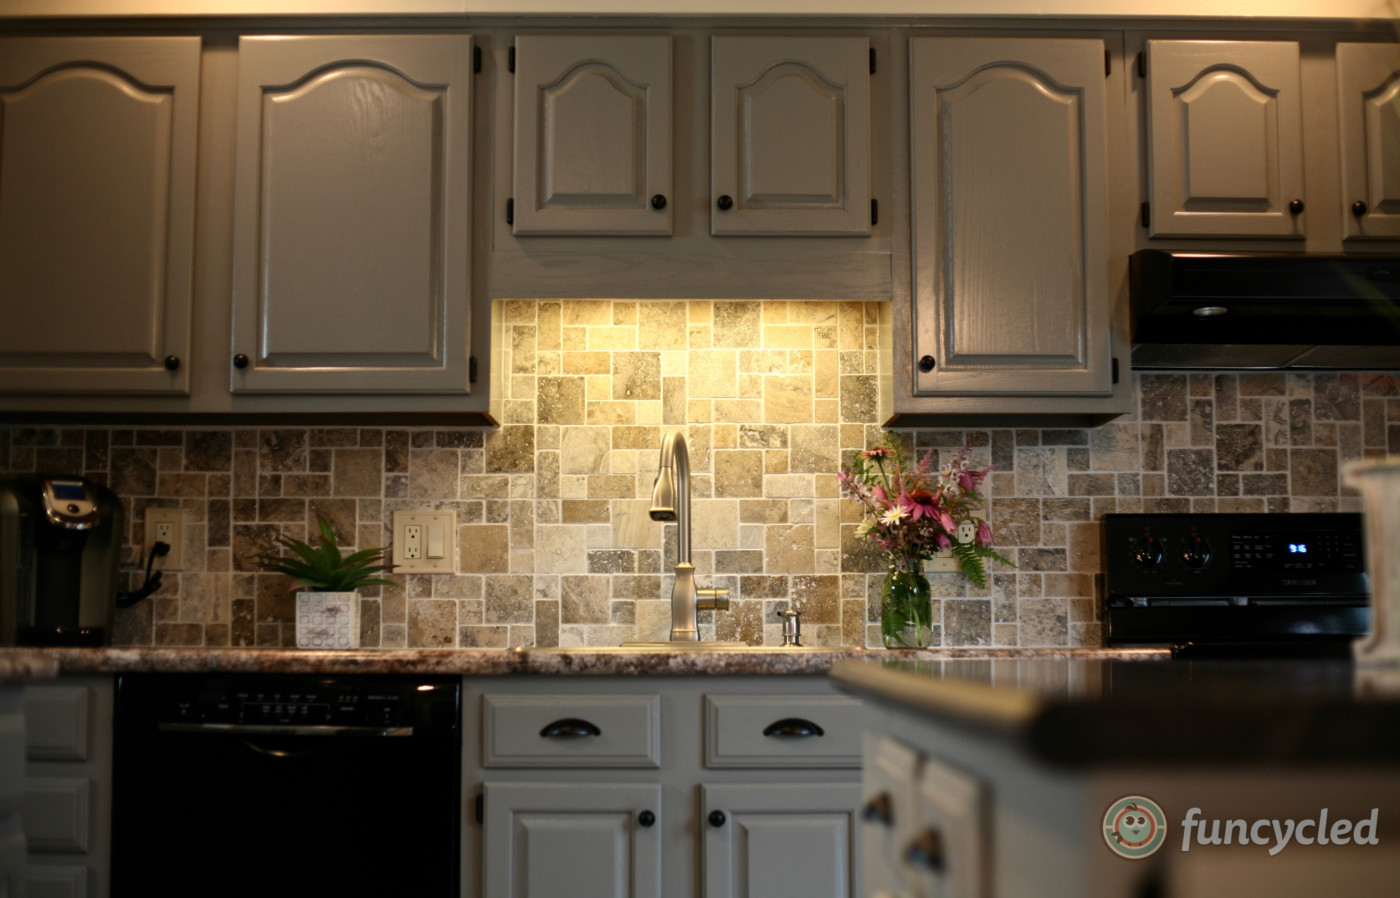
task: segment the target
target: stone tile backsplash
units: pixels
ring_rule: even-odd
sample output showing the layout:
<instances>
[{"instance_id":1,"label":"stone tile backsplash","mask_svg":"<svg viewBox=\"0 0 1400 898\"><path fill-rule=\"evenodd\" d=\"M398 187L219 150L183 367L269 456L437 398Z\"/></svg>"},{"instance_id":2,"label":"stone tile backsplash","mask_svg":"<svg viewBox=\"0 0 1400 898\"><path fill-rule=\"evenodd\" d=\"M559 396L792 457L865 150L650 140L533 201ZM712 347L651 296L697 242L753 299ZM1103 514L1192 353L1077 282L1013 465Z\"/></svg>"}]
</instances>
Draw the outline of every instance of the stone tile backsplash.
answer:
<instances>
[{"instance_id":1,"label":"stone tile backsplash","mask_svg":"<svg viewBox=\"0 0 1400 898\"><path fill-rule=\"evenodd\" d=\"M669 427L685 428L693 464L693 556L702 584L730 587L731 611L701 614L704 638L779 643L778 609L800 607L806 641L818 644L878 644L874 602L883 572L880 557L853 536L857 519L838 496L835 473L851 454L882 439L878 379L889 360L879 351L879 304L779 302L510 301L500 304L499 428L121 428L73 426L0 428L0 472L75 472L111 486L127 506L125 566L135 578L145 509L154 505L183 509L187 566L148 601L118 613L117 643L172 646L293 645L293 594L285 577L256 571L251 556L273 549L277 532L303 537L316 514L329 518L346 544L386 545L393 511L426 507L456 510L460 567L456 575L393 575L394 586L363 591L363 645L390 647L472 647L601 645L666 638L676 528L651 522L646 511L661 438ZM920 451L972 446L977 465L993 464L988 515L1000 548L1018 566L994 571L988 589L978 591L956 574L933 574L941 645L1054 646L1102 644L1098 517L1111 511L1359 511L1359 498L1340 483L1341 464L1400 450L1400 376L1366 374L1135 374L1136 412L1098 428L921 430L910 433Z\"/></svg>"}]
</instances>

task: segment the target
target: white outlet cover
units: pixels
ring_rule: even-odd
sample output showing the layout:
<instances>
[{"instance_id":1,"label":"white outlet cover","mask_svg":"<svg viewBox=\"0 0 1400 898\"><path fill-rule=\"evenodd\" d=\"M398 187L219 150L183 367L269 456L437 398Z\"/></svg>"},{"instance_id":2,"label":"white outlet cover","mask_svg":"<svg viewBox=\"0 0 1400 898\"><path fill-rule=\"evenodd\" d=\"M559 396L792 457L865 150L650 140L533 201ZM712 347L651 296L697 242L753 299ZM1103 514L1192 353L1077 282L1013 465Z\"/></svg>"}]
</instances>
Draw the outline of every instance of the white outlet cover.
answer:
<instances>
[{"instance_id":1,"label":"white outlet cover","mask_svg":"<svg viewBox=\"0 0 1400 898\"><path fill-rule=\"evenodd\" d=\"M456 552L457 540L455 511L437 511L424 509L412 511L394 511L393 516L393 573L455 573L457 566ZM424 552L423 557L411 559L403 557L405 527L416 525L424 528L421 542ZM428 557L428 549L430 541L430 528L441 528L438 532L442 533L443 556L439 558Z\"/></svg>"},{"instance_id":2,"label":"white outlet cover","mask_svg":"<svg viewBox=\"0 0 1400 898\"><path fill-rule=\"evenodd\" d=\"M176 570L183 569L183 514L181 508L148 507L144 512L145 528L140 563L143 571L153 545L157 540L156 530L159 524L171 524L173 538L167 541L171 547L167 555L155 559L152 570Z\"/></svg>"}]
</instances>

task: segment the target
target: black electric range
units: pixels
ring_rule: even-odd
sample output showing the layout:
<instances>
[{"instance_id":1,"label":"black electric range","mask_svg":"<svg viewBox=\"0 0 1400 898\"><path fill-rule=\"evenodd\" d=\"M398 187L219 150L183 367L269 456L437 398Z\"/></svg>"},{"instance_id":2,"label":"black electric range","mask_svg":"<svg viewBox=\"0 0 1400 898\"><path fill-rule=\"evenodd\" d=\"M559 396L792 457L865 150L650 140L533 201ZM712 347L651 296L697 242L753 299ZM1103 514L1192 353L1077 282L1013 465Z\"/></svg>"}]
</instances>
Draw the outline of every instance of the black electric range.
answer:
<instances>
[{"instance_id":1,"label":"black electric range","mask_svg":"<svg viewBox=\"0 0 1400 898\"><path fill-rule=\"evenodd\" d=\"M1104 516L1104 557L1107 641L1111 645L1170 645L1181 654L1201 657L1214 655L1349 656L1352 641L1368 631L1370 612L1361 515L1352 513L1220 514L1113 514Z\"/></svg>"}]
</instances>

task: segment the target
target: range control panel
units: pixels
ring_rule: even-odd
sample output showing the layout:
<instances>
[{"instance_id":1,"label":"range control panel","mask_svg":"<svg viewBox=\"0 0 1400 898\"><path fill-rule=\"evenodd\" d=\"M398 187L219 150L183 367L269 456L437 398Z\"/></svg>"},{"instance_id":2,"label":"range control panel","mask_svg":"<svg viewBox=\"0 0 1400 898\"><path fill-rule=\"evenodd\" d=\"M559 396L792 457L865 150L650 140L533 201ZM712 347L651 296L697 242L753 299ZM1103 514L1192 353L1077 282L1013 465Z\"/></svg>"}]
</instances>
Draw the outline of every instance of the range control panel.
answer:
<instances>
[{"instance_id":1,"label":"range control panel","mask_svg":"<svg viewBox=\"0 0 1400 898\"><path fill-rule=\"evenodd\" d=\"M1271 600L1363 597L1368 595L1361 515L1350 513L1248 514L1113 514L1104 516L1104 565L1108 598L1112 600L1210 600L1239 603L1258 598Z\"/></svg>"}]
</instances>

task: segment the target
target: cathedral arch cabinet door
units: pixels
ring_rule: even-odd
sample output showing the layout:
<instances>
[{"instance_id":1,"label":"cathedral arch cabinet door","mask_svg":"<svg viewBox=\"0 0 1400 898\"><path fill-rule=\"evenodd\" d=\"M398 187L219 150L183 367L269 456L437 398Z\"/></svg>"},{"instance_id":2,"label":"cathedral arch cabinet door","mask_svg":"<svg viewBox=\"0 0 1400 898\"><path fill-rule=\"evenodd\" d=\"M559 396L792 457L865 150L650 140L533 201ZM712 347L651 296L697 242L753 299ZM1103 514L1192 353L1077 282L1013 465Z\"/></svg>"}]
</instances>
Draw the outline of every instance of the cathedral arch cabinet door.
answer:
<instances>
[{"instance_id":1,"label":"cathedral arch cabinet door","mask_svg":"<svg viewBox=\"0 0 1400 898\"><path fill-rule=\"evenodd\" d=\"M716 36L712 38L711 107L711 234L716 235L870 236L872 231L871 192L870 42L865 36Z\"/></svg>"},{"instance_id":2,"label":"cathedral arch cabinet door","mask_svg":"<svg viewBox=\"0 0 1400 898\"><path fill-rule=\"evenodd\" d=\"M910 42L914 396L1110 396L1113 391L1108 250L1104 43L1094 39L913 38Z\"/></svg>"},{"instance_id":3,"label":"cathedral arch cabinet door","mask_svg":"<svg viewBox=\"0 0 1400 898\"><path fill-rule=\"evenodd\" d=\"M198 37L25 38L0 39L0 310L0 392L184 394L188 389L200 52Z\"/></svg>"},{"instance_id":4,"label":"cathedral arch cabinet door","mask_svg":"<svg viewBox=\"0 0 1400 898\"><path fill-rule=\"evenodd\" d=\"M668 236L672 233L672 38L668 35L519 35L515 47L515 138L512 226L514 235L613 235Z\"/></svg>"},{"instance_id":5,"label":"cathedral arch cabinet door","mask_svg":"<svg viewBox=\"0 0 1400 898\"><path fill-rule=\"evenodd\" d=\"M469 355L472 42L470 35L243 37L239 43L234 221L231 389L236 393L279 392L350 393L467 393Z\"/></svg>"},{"instance_id":6,"label":"cathedral arch cabinet door","mask_svg":"<svg viewBox=\"0 0 1400 898\"><path fill-rule=\"evenodd\" d=\"M1400 239L1400 44L1339 43L1336 52L1344 237L1348 239Z\"/></svg>"},{"instance_id":7,"label":"cathedral arch cabinet door","mask_svg":"<svg viewBox=\"0 0 1400 898\"><path fill-rule=\"evenodd\" d=\"M1308 209L1304 194L1303 132L1299 45L1295 42L1152 40L1146 42L1150 203L1147 226L1151 237L1210 236L1303 239Z\"/></svg>"}]
</instances>

